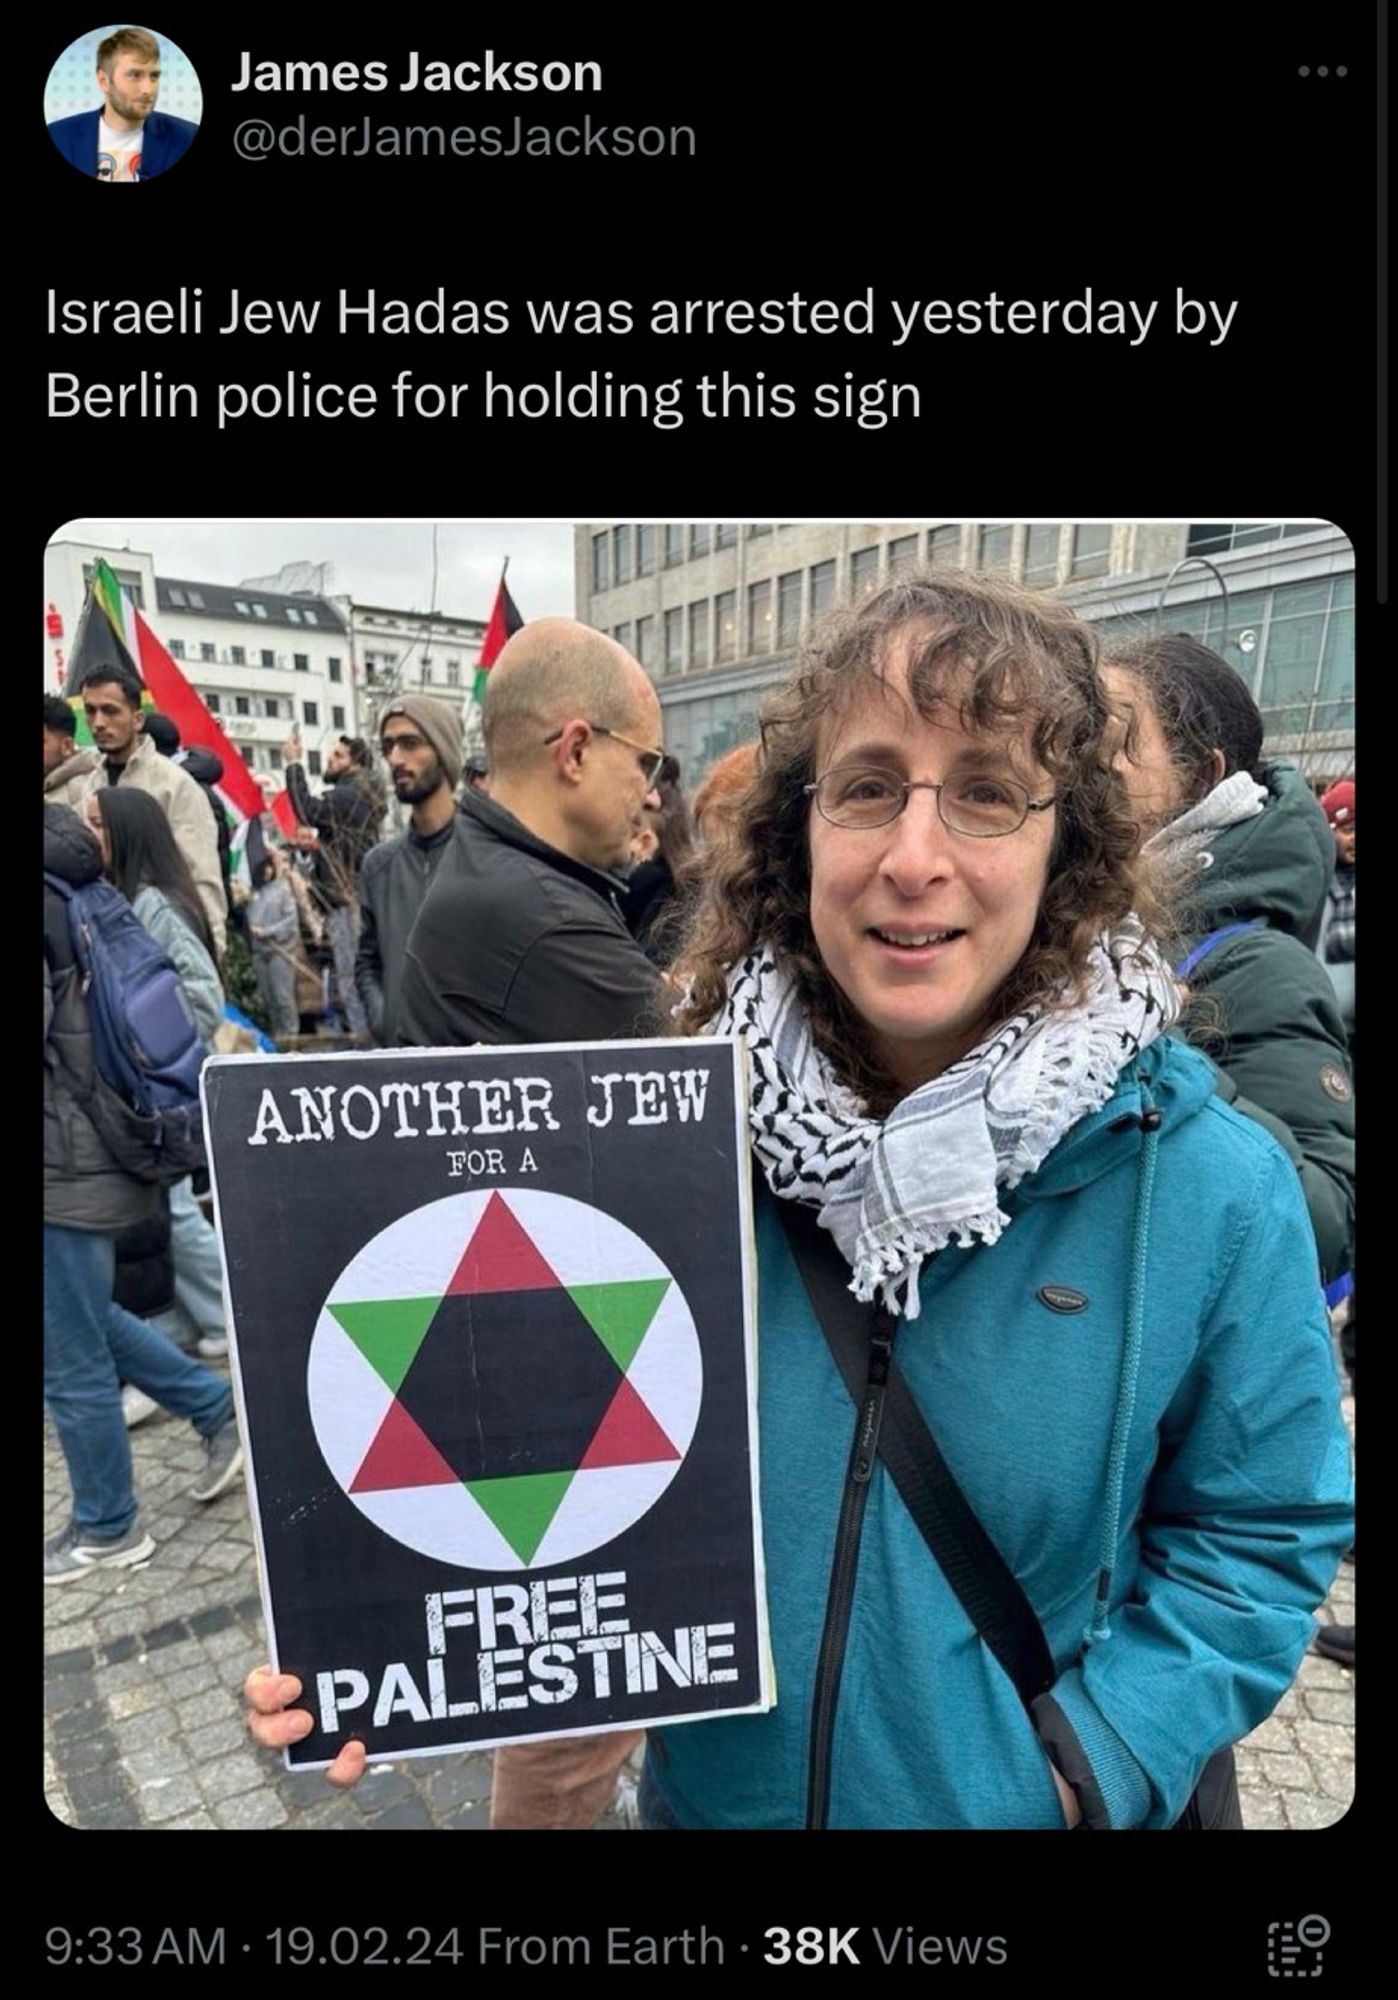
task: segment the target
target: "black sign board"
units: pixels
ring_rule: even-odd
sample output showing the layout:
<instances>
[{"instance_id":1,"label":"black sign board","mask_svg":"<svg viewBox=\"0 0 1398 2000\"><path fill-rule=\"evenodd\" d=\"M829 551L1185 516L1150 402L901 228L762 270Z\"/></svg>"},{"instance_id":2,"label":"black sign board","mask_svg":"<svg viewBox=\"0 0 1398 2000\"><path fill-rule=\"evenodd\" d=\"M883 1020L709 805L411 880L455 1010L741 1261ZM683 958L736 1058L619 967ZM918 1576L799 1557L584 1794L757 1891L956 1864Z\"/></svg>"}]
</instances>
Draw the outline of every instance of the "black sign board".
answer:
<instances>
[{"instance_id":1,"label":"black sign board","mask_svg":"<svg viewBox=\"0 0 1398 2000\"><path fill-rule=\"evenodd\" d=\"M205 1070L206 1121L226 1275L234 1363L273 1663L300 1678L317 1727L287 1754L296 1767L324 1765L352 1735L383 1757L763 1709L772 1701L757 1497L751 1220L740 1051L728 1040L683 1041L211 1060Z\"/></svg>"}]
</instances>

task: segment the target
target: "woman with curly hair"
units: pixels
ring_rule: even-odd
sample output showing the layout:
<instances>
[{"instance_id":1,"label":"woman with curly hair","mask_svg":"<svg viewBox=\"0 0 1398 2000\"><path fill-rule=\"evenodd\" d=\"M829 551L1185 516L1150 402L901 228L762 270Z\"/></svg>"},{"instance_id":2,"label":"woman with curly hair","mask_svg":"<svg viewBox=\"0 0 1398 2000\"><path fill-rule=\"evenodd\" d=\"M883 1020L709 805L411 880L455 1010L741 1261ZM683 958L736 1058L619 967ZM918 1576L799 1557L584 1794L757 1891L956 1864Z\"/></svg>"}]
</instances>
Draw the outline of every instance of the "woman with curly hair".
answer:
<instances>
[{"instance_id":1,"label":"woman with curly hair","mask_svg":"<svg viewBox=\"0 0 1398 2000\"><path fill-rule=\"evenodd\" d=\"M892 586L833 625L767 712L755 779L737 802L676 971L682 1029L740 1036L750 1055L759 1289L761 1501L778 1703L769 1713L651 1730L641 1792L642 1823L653 1828L1169 1827L1237 1824L1237 1791L1226 1749L1266 1716L1290 1683L1351 1529L1348 1453L1309 1226L1292 1166L1267 1133L1217 1100L1208 1063L1168 1034L1178 1003L1139 874L1137 830L1111 756L1110 715L1089 631L1060 606L988 580L941 575ZM310 1723L276 1710L296 1689L268 1674L248 1682L259 1740L280 1745ZM364 1753L346 1748L331 1775L352 1781Z\"/></svg>"}]
</instances>

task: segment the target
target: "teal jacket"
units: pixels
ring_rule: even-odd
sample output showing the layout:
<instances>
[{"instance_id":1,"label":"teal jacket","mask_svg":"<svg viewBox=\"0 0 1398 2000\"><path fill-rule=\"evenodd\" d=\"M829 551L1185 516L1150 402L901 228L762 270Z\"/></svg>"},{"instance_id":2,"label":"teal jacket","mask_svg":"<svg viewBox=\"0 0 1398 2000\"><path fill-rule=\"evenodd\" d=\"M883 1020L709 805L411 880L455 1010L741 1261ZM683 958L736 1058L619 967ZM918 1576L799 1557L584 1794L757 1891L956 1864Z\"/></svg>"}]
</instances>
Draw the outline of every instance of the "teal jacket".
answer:
<instances>
[{"instance_id":1,"label":"teal jacket","mask_svg":"<svg viewBox=\"0 0 1398 2000\"><path fill-rule=\"evenodd\" d=\"M1269 1136L1219 1101L1205 1061L1166 1037L1123 1073L1112 1101L1072 1130L1035 1175L1002 1201L1012 1220L996 1245L946 1249L923 1267L920 1317L900 1324L893 1352L968 1499L1035 1605L1059 1670L1043 1727L1091 1769L1103 1827L1166 1827L1183 1811L1208 1756L1257 1727L1291 1684L1352 1529L1349 1450L1311 1234L1295 1172ZM1062 1812L1037 1728L952 1594L880 1462L871 1481L829 1754L829 1827L1063 1827ZM777 1706L769 1713L652 1731L650 1772L680 1826L798 1828L807 1823L815 1684L855 1411L810 1308L773 1203L765 1194L758 1211L760 1472ZM1073 1315L1051 1311L1038 1294L1044 1285L1075 1288L1089 1303ZM1152 1101L1162 1118L1150 1187L1139 1115ZM1104 1554L1112 1569L1108 1615L1085 1644ZM1134 1366L1127 1332L1135 1310L1142 1333ZM1115 1476L1108 1467L1118 1427L1125 1447Z\"/></svg>"},{"instance_id":2,"label":"teal jacket","mask_svg":"<svg viewBox=\"0 0 1398 2000\"><path fill-rule=\"evenodd\" d=\"M1334 834L1300 774L1286 765L1263 768L1269 796L1262 813L1213 837L1210 864L1200 875L1186 920L1191 934L1176 963L1202 938L1231 925L1254 925L1213 947L1189 976L1191 991L1207 1001L1184 1024L1222 1071L1222 1091L1277 1138L1300 1177L1325 1279L1334 1279L1352 1266L1354 1190L1354 1097L1347 1037L1332 981L1314 953L1334 864Z\"/></svg>"}]
</instances>

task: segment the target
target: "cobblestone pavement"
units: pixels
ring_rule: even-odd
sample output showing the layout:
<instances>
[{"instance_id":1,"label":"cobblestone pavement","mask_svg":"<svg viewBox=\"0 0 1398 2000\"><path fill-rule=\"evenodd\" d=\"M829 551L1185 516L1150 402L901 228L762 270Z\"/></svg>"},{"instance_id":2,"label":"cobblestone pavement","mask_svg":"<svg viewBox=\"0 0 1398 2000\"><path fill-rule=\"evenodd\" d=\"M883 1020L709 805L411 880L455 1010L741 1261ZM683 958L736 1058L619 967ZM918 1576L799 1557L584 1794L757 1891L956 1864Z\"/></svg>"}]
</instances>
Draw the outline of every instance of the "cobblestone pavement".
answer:
<instances>
[{"instance_id":1,"label":"cobblestone pavement","mask_svg":"<svg viewBox=\"0 0 1398 2000\"><path fill-rule=\"evenodd\" d=\"M246 1672L266 1658L251 1527L242 1485L205 1507L187 1494L204 1461L192 1428L161 1413L131 1434L144 1523L159 1545L151 1563L137 1571L102 1572L46 1591L45 1795L57 1817L80 1828L285 1829L488 1828L489 1758L483 1753L373 1767L353 1791L333 1792L319 1774L289 1775L275 1756L256 1749L245 1731L240 1690ZM1239 1748L1239 1774L1246 1824L1251 1828L1317 1828L1341 1818L1353 1795L1353 1673L1312 1654L1277 1712ZM69 1518L67 1477L52 1428L45 1426L45 1536L58 1532ZM1323 1617L1331 1623L1354 1621L1354 1570L1344 1566ZM614 1811L602 1829L623 1830L629 1821Z\"/></svg>"}]
</instances>

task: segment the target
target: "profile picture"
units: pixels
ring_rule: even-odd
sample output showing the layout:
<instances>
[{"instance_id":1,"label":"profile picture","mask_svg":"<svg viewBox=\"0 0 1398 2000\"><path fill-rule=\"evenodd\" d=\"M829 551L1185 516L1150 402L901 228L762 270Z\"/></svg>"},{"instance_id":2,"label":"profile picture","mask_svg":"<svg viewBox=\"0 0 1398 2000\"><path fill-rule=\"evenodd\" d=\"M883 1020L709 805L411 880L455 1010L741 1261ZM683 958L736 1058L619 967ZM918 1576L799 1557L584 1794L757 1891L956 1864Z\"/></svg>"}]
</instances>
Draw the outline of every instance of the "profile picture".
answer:
<instances>
[{"instance_id":1,"label":"profile picture","mask_svg":"<svg viewBox=\"0 0 1398 2000\"><path fill-rule=\"evenodd\" d=\"M66 48L50 71L45 94L45 117L50 138L64 158L83 175L108 184L131 184L150 180L178 165L197 135L203 100L200 82L187 56L168 39L140 26L116 24L95 29Z\"/></svg>"}]
</instances>

